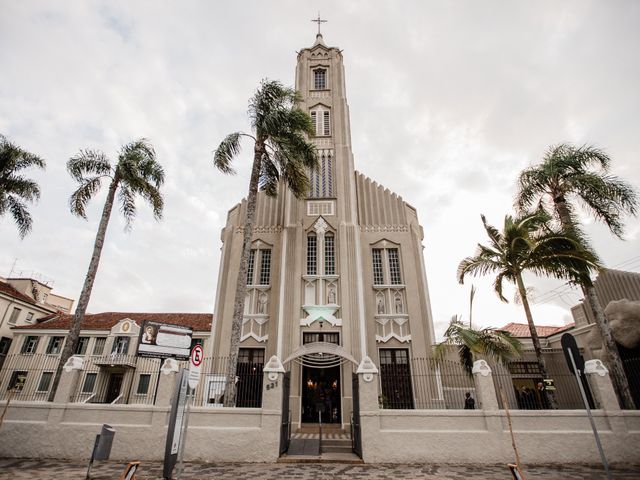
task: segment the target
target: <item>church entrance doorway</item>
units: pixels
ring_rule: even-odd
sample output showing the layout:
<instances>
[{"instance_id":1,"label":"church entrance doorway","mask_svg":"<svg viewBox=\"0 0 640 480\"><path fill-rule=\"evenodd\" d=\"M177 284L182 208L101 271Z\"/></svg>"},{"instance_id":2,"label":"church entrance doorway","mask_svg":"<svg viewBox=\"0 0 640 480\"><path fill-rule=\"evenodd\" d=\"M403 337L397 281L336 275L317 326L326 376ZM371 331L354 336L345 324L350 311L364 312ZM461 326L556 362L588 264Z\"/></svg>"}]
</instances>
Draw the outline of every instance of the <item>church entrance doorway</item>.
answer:
<instances>
[{"instance_id":1,"label":"church entrance doorway","mask_svg":"<svg viewBox=\"0 0 640 480\"><path fill-rule=\"evenodd\" d=\"M321 368L316 368L303 366L302 373L302 410L301 421L304 423L319 423L319 419L321 418L322 423L341 423L341 415L340 366Z\"/></svg>"},{"instance_id":2,"label":"church entrance doorway","mask_svg":"<svg viewBox=\"0 0 640 480\"><path fill-rule=\"evenodd\" d=\"M323 423L341 423L341 380L340 375L341 369L340 365L317 366L303 365L302 370L302 402L301 423L318 423L321 419ZM318 343L326 343L339 345L339 332L304 332L303 337L303 345Z\"/></svg>"}]
</instances>

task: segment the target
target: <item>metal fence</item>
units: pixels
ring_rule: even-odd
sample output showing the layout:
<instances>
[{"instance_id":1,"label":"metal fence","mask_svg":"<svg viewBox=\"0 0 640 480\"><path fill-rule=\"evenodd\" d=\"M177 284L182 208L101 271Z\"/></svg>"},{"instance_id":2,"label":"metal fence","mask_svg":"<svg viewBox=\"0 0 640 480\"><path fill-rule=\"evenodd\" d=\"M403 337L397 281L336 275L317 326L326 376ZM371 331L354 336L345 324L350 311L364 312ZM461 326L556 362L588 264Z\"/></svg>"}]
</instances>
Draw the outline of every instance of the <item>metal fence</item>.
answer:
<instances>
[{"instance_id":1,"label":"metal fence","mask_svg":"<svg viewBox=\"0 0 640 480\"><path fill-rule=\"evenodd\" d=\"M459 363L451 361L437 361L432 358L411 358L405 363L380 364L380 380L379 407L385 409L458 409L471 408L475 406L475 386L472 376L467 373Z\"/></svg>"},{"instance_id":2,"label":"metal fence","mask_svg":"<svg viewBox=\"0 0 640 480\"><path fill-rule=\"evenodd\" d=\"M193 405L208 407L223 407L227 378L227 371L229 363L229 357L206 357L202 363L199 383L194 393ZM263 363L240 361L237 366L236 375L236 407L243 408L260 408L262 404L263 372ZM180 368L188 368L187 362L180 362Z\"/></svg>"},{"instance_id":3,"label":"metal fence","mask_svg":"<svg viewBox=\"0 0 640 480\"><path fill-rule=\"evenodd\" d=\"M623 366L628 380L631 393L635 403L636 409L640 409L640 357L635 358L630 358L623 360Z\"/></svg>"},{"instance_id":4,"label":"metal fence","mask_svg":"<svg viewBox=\"0 0 640 480\"><path fill-rule=\"evenodd\" d=\"M157 389L161 373L162 359L138 357L133 355L112 354L101 356L85 356L83 368L79 373L78 380L69 400L74 403L125 404L144 404L151 405L156 402ZM0 374L0 400L8 399L10 392L12 400L42 402L47 401L60 356L43 354L14 354L5 357ZM199 385L193 393L193 404L197 406L214 407L223 407L229 357L207 357L202 362ZM238 364L236 374L236 408L258 408L262 406L263 362L247 362L241 360ZM188 361L178 361L179 368L188 368Z\"/></svg>"},{"instance_id":5,"label":"metal fence","mask_svg":"<svg viewBox=\"0 0 640 480\"><path fill-rule=\"evenodd\" d=\"M59 355L33 354L28 355L18 354L12 354L5 357L0 374L0 400L5 400L11 396L11 400L24 401L44 402L48 400L48 396L59 359Z\"/></svg>"},{"instance_id":6,"label":"metal fence","mask_svg":"<svg viewBox=\"0 0 640 480\"><path fill-rule=\"evenodd\" d=\"M558 408L563 410L584 409L584 404L576 378L569 370L565 363L549 354L545 356L547 367L548 378L543 378L537 362L532 361L512 362L507 366L497 364L491 365L494 384L499 408L504 409L503 392L510 409L532 410L551 409L554 399ZM590 406L594 407L593 401L588 382L583 375L583 384ZM552 380L551 384L544 380Z\"/></svg>"}]
</instances>

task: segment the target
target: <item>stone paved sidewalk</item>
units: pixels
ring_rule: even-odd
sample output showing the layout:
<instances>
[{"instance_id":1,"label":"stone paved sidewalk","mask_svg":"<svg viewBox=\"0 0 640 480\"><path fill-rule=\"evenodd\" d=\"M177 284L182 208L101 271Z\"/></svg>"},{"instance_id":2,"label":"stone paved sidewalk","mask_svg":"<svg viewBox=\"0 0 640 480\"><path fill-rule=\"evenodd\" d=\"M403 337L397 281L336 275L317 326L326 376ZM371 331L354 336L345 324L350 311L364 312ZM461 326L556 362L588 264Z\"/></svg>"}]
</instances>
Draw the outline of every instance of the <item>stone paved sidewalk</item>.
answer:
<instances>
[{"instance_id":1,"label":"stone paved sidewalk","mask_svg":"<svg viewBox=\"0 0 640 480\"><path fill-rule=\"evenodd\" d=\"M368 465L319 464L209 464L189 463L185 465L184 479L295 480L371 479L376 480L416 479L427 480L510 480L511 476L506 466L392 465L388 464ZM0 479L54 479L58 480L85 479L86 465L82 462L47 460L19 459L0 459ZM549 467L538 466L526 468L527 480L602 480L606 478L601 468L577 466L563 467ZM124 463L110 462L98 462L92 471L94 480L116 480L123 471ZM159 462L143 463L136 480L161 479L162 466ZM636 469L617 469L613 471L613 478L617 480L640 480L640 468Z\"/></svg>"}]
</instances>

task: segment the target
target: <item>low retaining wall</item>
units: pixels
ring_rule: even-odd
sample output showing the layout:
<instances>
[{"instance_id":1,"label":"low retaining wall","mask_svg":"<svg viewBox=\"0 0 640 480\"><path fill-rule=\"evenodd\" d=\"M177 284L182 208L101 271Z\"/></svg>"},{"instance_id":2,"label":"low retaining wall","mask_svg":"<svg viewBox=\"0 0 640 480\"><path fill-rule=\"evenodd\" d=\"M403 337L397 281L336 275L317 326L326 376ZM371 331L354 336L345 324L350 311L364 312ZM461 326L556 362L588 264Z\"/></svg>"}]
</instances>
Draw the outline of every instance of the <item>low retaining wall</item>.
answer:
<instances>
[{"instance_id":1,"label":"low retaining wall","mask_svg":"<svg viewBox=\"0 0 640 480\"><path fill-rule=\"evenodd\" d=\"M96 435L104 422L110 425L116 430L111 456L115 460L162 460L164 456L169 408L163 407L128 405L101 405L12 403L0 431L0 457L86 459L90 457ZM191 409L185 459L190 460L226 462L238 461L247 462L274 462L278 456L280 412L260 409L215 409L195 407Z\"/></svg>"},{"instance_id":2,"label":"low retaining wall","mask_svg":"<svg viewBox=\"0 0 640 480\"><path fill-rule=\"evenodd\" d=\"M515 461L507 419L504 411L422 411L383 411L361 412L364 461L368 463L417 463L486 464L511 463ZM523 463L538 464L561 464L565 463L600 464L600 459L586 411L517 411L511 412L515 440ZM612 413L596 410L593 414L608 461L615 465L640 465L640 412L635 411Z\"/></svg>"}]
</instances>

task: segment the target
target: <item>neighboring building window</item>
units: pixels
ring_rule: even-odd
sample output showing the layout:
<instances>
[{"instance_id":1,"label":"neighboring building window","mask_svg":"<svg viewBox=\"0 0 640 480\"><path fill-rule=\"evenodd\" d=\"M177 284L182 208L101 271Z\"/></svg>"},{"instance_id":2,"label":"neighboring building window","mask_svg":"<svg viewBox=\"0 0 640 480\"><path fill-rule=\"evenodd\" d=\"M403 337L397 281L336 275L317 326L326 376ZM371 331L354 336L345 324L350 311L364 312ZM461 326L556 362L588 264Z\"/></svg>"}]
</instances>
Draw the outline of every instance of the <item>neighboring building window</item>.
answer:
<instances>
[{"instance_id":1,"label":"neighboring building window","mask_svg":"<svg viewBox=\"0 0 640 480\"><path fill-rule=\"evenodd\" d=\"M21 352L23 354L33 354L36 352L39 340L39 336L27 336L24 341Z\"/></svg>"},{"instance_id":2,"label":"neighboring building window","mask_svg":"<svg viewBox=\"0 0 640 480\"><path fill-rule=\"evenodd\" d=\"M79 337L75 352L75 355L85 355L86 353L89 341L89 337Z\"/></svg>"},{"instance_id":3,"label":"neighboring building window","mask_svg":"<svg viewBox=\"0 0 640 480\"><path fill-rule=\"evenodd\" d=\"M148 393L149 389L151 375L149 374L141 374L140 376L136 393L140 395L145 395Z\"/></svg>"},{"instance_id":4,"label":"neighboring building window","mask_svg":"<svg viewBox=\"0 0 640 480\"><path fill-rule=\"evenodd\" d=\"M128 352L130 338L125 336L119 336L114 339L112 350L111 354L127 354Z\"/></svg>"},{"instance_id":5,"label":"neighboring building window","mask_svg":"<svg viewBox=\"0 0 640 480\"><path fill-rule=\"evenodd\" d=\"M315 126L315 132L316 136L331 136L330 116L330 110L326 107L319 105L310 111L312 122Z\"/></svg>"},{"instance_id":6,"label":"neighboring building window","mask_svg":"<svg viewBox=\"0 0 640 480\"><path fill-rule=\"evenodd\" d=\"M250 251L247 268L247 284L249 285L253 284L254 273L255 257L256 251L255 249L251 249Z\"/></svg>"},{"instance_id":7,"label":"neighboring building window","mask_svg":"<svg viewBox=\"0 0 640 480\"><path fill-rule=\"evenodd\" d=\"M0 338L0 355L6 355L8 352L12 342L12 339L8 337L4 337ZM0 364L0 370L2 366L2 365L1 361Z\"/></svg>"},{"instance_id":8,"label":"neighboring building window","mask_svg":"<svg viewBox=\"0 0 640 480\"><path fill-rule=\"evenodd\" d=\"M270 276L271 254L271 250L263 249L265 250L261 250L261 261L260 278L259 285L269 285L270 281Z\"/></svg>"},{"instance_id":9,"label":"neighboring building window","mask_svg":"<svg viewBox=\"0 0 640 480\"><path fill-rule=\"evenodd\" d=\"M11 376L7 389L10 390L14 389L18 391L22 391L26 382L28 371L14 371Z\"/></svg>"},{"instance_id":10,"label":"neighboring building window","mask_svg":"<svg viewBox=\"0 0 640 480\"><path fill-rule=\"evenodd\" d=\"M87 373L85 377L85 378L82 389L82 393L93 393L95 386L97 375L97 373Z\"/></svg>"},{"instance_id":11,"label":"neighboring building window","mask_svg":"<svg viewBox=\"0 0 640 480\"><path fill-rule=\"evenodd\" d=\"M307 275L317 275L317 235L312 233L307 236Z\"/></svg>"},{"instance_id":12,"label":"neighboring building window","mask_svg":"<svg viewBox=\"0 0 640 480\"><path fill-rule=\"evenodd\" d=\"M372 249L372 260L374 285L386 285L384 284L398 285L402 285L402 278L399 257L399 250L396 248L391 248L387 249Z\"/></svg>"},{"instance_id":13,"label":"neighboring building window","mask_svg":"<svg viewBox=\"0 0 640 480\"><path fill-rule=\"evenodd\" d=\"M335 275L335 246L334 237L333 233L330 232L325 235L324 242L324 249L325 275Z\"/></svg>"},{"instance_id":14,"label":"neighboring building window","mask_svg":"<svg viewBox=\"0 0 640 480\"><path fill-rule=\"evenodd\" d=\"M204 346L204 339L200 338L192 338L190 348L191 351L196 345Z\"/></svg>"},{"instance_id":15,"label":"neighboring building window","mask_svg":"<svg viewBox=\"0 0 640 480\"><path fill-rule=\"evenodd\" d=\"M22 310L22 309L15 307L14 307L12 311L11 315L8 321L9 325L15 325Z\"/></svg>"},{"instance_id":16,"label":"neighboring building window","mask_svg":"<svg viewBox=\"0 0 640 480\"><path fill-rule=\"evenodd\" d=\"M236 407L257 408L262 407L262 388L264 357L264 349L246 348L241 348L238 355L237 376L238 377L236 399Z\"/></svg>"},{"instance_id":17,"label":"neighboring building window","mask_svg":"<svg viewBox=\"0 0 640 480\"><path fill-rule=\"evenodd\" d=\"M317 90L322 90L327 88L326 81L326 76L327 70L325 69L315 69L314 72L314 89Z\"/></svg>"},{"instance_id":18,"label":"neighboring building window","mask_svg":"<svg viewBox=\"0 0 640 480\"><path fill-rule=\"evenodd\" d=\"M47 392L49 389L51 381L53 374L53 372L43 372L40 378L37 389L38 392Z\"/></svg>"},{"instance_id":19,"label":"neighboring building window","mask_svg":"<svg viewBox=\"0 0 640 480\"><path fill-rule=\"evenodd\" d=\"M413 400L411 384L411 374L407 349L379 349L380 363L380 376L382 396L382 403L384 408L399 409L413 409Z\"/></svg>"},{"instance_id":20,"label":"neighboring building window","mask_svg":"<svg viewBox=\"0 0 640 480\"><path fill-rule=\"evenodd\" d=\"M28 312L25 320L26 320L27 323L31 323L33 321L34 313L32 312Z\"/></svg>"},{"instance_id":21,"label":"neighboring building window","mask_svg":"<svg viewBox=\"0 0 640 480\"><path fill-rule=\"evenodd\" d=\"M104 349L106 341L106 337L97 337L95 340L93 351L93 355L101 355L104 353Z\"/></svg>"},{"instance_id":22,"label":"neighboring building window","mask_svg":"<svg viewBox=\"0 0 640 480\"><path fill-rule=\"evenodd\" d=\"M60 354L61 352L64 341L64 337L60 336L55 336L50 338L49 343L47 347L46 353L49 354Z\"/></svg>"}]
</instances>

